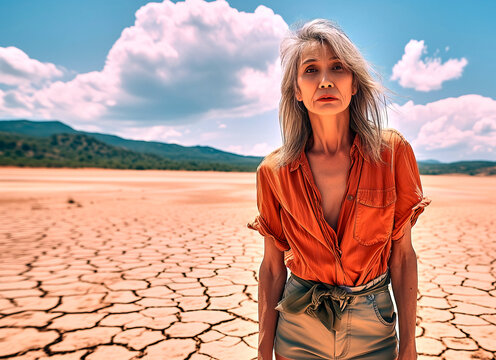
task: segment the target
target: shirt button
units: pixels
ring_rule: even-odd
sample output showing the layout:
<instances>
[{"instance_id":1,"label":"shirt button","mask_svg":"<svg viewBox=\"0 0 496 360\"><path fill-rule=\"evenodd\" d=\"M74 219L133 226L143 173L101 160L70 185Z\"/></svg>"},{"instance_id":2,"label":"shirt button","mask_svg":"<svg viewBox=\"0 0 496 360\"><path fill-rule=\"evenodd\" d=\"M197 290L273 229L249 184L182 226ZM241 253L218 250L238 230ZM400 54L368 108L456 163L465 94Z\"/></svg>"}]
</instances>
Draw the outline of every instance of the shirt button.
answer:
<instances>
[{"instance_id":1,"label":"shirt button","mask_svg":"<svg viewBox=\"0 0 496 360\"><path fill-rule=\"evenodd\" d=\"M353 198L353 194L352 196L351 194L347 196L347 200L351 200L349 201L353 200L354 196Z\"/></svg>"}]
</instances>

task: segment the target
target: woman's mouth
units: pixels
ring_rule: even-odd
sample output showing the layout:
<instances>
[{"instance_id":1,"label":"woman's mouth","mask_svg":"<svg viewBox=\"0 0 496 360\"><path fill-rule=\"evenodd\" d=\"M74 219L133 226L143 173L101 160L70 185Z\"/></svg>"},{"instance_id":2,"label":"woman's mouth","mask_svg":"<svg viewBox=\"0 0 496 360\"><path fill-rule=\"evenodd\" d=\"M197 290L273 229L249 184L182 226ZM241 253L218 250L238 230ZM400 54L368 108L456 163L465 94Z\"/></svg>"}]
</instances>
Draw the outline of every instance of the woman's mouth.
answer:
<instances>
[{"instance_id":1,"label":"woman's mouth","mask_svg":"<svg viewBox=\"0 0 496 360\"><path fill-rule=\"evenodd\" d=\"M338 100L336 99L338 98L330 97L322 97L318 99L317 100L317 101L322 102L330 102Z\"/></svg>"}]
</instances>

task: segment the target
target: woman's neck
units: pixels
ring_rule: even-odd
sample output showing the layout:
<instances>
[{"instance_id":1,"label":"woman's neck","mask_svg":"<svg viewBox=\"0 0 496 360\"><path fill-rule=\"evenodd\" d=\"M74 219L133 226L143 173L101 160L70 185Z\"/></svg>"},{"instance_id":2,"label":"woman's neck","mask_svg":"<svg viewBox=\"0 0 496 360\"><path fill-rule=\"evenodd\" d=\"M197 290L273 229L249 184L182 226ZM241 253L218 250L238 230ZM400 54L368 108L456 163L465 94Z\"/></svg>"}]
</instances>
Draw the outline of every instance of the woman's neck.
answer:
<instances>
[{"instance_id":1,"label":"woman's neck","mask_svg":"<svg viewBox=\"0 0 496 360\"><path fill-rule=\"evenodd\" d=\"M331 117L324 117L317 114L309 114L309 117L312 128L312 138L311 145L308 151L314 154L333 156L341 152L348 154L353 141L353 132L350 128L349 123L349 111L346 111Z\"/></svg>"}]
</instances>

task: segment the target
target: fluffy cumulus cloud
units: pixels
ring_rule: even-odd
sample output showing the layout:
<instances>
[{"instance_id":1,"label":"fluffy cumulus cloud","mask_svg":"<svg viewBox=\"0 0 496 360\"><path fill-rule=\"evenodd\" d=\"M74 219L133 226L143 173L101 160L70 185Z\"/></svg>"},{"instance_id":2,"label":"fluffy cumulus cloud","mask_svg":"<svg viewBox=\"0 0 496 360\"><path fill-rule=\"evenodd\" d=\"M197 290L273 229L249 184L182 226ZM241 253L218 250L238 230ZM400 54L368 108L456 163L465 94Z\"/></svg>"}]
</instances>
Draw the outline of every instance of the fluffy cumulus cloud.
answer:
<instances>
[{"instance_id":1,"label":"fluffy cumulus cloud","mask_svg":"<svg viewBox=\"0 0 496 360\"><path fill-rule=\"evenodd\" d=\"M428 92L429 91L441 89L443 82L453 79L459 78L462 74L464 68L468 63L467 59L463 58L459 59L450 59L443 63L440 58L425 59L421 59L422 55L427 52L427 47L423 40L419 41L411 39L405 47L405 52L401 60L394 65L391 80L397 80L402 87L409 88L413 88L418 91Z\"/></svg>"},{"instance_id":2,"label":"fluffy cumulus cloud","mask_svg":"<svg viewBox=\"0 0 496 360\"><path fill-rule=\"evenodd\" d=\"M478 95L466 95L455 98L448 98L422 105L414 104L411 100L401 106L395 104L389 113L389 125L397 129L404 134L414 147L419 160L430 158L448 162L471 159L483 159L496 161L496 100Z\"/></svg>"},{"instance_id":3,"label":"fluffy cumulus cloud","mask_svg":"<svg viewBox=\"0 0 496 360\"><path fill-rule=\"evenodd\" d=\"M250 116L277 108L279 93L278 88L280 73L278 54L279 43L288 26L281 17L262 4L252 13L241 12L233 8L224 0L209 2L198 0L190 0L174 3L167 0L161 3L150 3L137 10L134 25L125 29L109 51L102 71L79 74L69 81L55 81L40 88L31 86L6 90L0 93L0 117L55 118L88 125L92 122L111 121L120 127L169 125L191 123L202 119ZM22 77L36 81L29 71L36 72L45 78L52 78L57 75L57 68L51 64L43 64L45 71L33 70L36 59L31 61L31 66L18 75L4 78L12 85L19 84ZM156 127L154 131L162 134L160 128Z\"/></svg>"},{"instance_id":4,"label":"fluffy cumulus cloud","mask_svg":"<svg viewBox=\"0 0 496 360\"><path fill-rule=\"evenodd\" d=\"M43 63L35 59L30 58L25 52L15 47L0 47L0 84L19 87L30 85L36 85L44 83L60 77L64 75L64 69L51 63Z\"/></svg>"}]
</instances>

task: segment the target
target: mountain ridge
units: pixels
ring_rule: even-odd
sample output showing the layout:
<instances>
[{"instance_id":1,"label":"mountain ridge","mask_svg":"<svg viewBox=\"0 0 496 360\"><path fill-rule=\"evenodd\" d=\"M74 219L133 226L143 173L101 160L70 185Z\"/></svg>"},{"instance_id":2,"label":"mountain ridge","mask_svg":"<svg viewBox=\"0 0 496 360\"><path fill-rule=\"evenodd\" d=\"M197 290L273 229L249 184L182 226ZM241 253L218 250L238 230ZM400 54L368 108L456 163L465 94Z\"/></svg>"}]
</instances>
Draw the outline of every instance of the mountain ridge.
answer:
<instances>
[{"instance_id":1,"label":"mountain ridge","mask_svg":"<svg viewBox=\"0 0 496 360\"><path fill-rule=\"evenodd\" d=\"M126 139L116 135L76 130L58 120L36 121L22 119L18 120L0 120L0 165L29 166L43 166L104 167L143 169L169 169L231 171L255 171L263 157L241 155L227 152L208 146L184 146L172 143ZM458 173L481 176L488 175L496 175L496 162L481 160L463 161L444 163L434 159L429 159L424 161L417 161L420 173L432 175ZM89 148L81 148L81 144L86 144Z\"/></svg>"}]
</instances>

